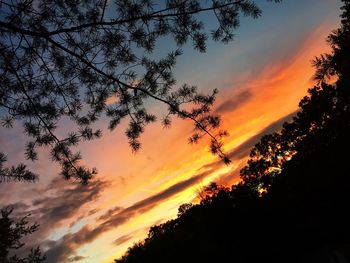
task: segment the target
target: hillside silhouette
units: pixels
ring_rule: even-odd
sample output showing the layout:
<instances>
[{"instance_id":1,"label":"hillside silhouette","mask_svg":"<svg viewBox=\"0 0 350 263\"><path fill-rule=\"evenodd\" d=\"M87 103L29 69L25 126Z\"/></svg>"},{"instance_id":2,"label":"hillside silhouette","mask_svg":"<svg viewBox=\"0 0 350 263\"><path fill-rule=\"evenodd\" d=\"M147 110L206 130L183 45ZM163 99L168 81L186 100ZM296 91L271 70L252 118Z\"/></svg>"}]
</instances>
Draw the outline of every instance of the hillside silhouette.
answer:
<instances>
[{"instance_id":1,"label":"hillside silhouette","mask_svg":"<svg viewBox=\"0 0 350 263\"><path fill-rule=\"evenodd\" d=\"M327 40L332 49L330 53L321 55L314 60L316 84L300 102L298 112L291 122L284 124L281 131L263 136L252 150L247 164L241 171L242 182L227 189L214 183L205 188L205 195L198 205L186 204L180 206L177 218L151 228L147 238L131 247L122 258L115 260L116 263L146 262L309 262L350 262L350 216L349 212L350 194L349 159L350 137L350 0L343 0L340 28L332 32ZM330 84L330 79L337 80Z\"/></svg>"}]
</instances>

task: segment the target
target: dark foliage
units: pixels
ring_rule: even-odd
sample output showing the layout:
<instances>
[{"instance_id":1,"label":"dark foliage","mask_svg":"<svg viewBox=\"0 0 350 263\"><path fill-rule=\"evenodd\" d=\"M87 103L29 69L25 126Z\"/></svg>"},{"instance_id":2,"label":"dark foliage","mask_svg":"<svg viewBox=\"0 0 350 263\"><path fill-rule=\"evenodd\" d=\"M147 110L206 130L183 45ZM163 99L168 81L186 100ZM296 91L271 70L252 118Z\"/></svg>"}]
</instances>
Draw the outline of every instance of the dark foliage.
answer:
<instances>
[{"instance_id":1,"label":"dark foliage","mask_svg":"<svg viewBox=\"0 0 350 263\"><path fill-rule=\"evenodd\" d=\"M83 167L80 163L81 156L79 152L73 152L71 148L83 140L90 140L101 137L101 130L93 128L92 124L105 115L110 119L109 129L113 130L124 118L129 119L129 125L125 133L133 152L141 148L140 137L148 123L156 121L156 116L148 111L146 101L153 100L164 104L168 107L161 120L165 127L170 126L172 116L193 121L195 129L189 140L193 144L205 135L210 136L210 150L228 164L229 160L222 150L222 139L227 133L219 129L220 118L211 111L217 92L216 88L210 95L201 94L197 88L186 85L176 88L172 70L175 65L176 59L181 53L179 49L156 61L152 55L156 42L161 37L168 36L180 47L191 40L194 49L204 52L206 48L206 41L210 35L213 40L226 43L232 40L234 36L233 32L239 25L240 14L256 18L261 15L261 11L253 0L214 0L210 1L186 0L169 0L165 1L139 0L135 1L119 0L110 3L106 0L63 1L59 0L49 1L0 1L0 116L5 127L11 127L14 121L22 121L25 133L30 139L25 148L27 159L34 161L38 159L37 147L50 147L52 160L60 164L63 178L76 178L85 184L98 171ZM198 14L210 11L217 21L217 27L212 29L209 34ZM56 131L61 119L73 121L75 128L63 136L57 136ZM10 168L6 174L7 179L19 177Z\"/></svg>"},{"instance_id":2,"label":"dark foliage","mask_svg":"<svg viewBox=\"0 0 350 263\"><path fill-rule=\"evenodd\" d=\"M2 153L0 151L0 183L2 182L18 180L17 181L35 182L37 178L37 175L32 172L28 170L24 164L20 164L16 166L9 167L5 167L4 164L7 160L6 156Z\"/></svg>"},{"instance_id":3,"label":"dark foliage","mask_svg":"<svg viewBox=\"0 0 350 263\"><path fill-rule=\"evenodd\" d=\"M143 262L301 262L350 262L350 214L348 210L350 199L349 188L350 182L348 160L350 145L350 102L349 98L350 24L350 0L344 0L341 28L333 32L328 39L333 51L315 59L317 85L309 91L309 95L303 98L299 104L300 110L291 123L284 123L282 131L264 136L251 152L251 158L246 167L241 170L242 182L229 189L212 184L207 188L208 194L198 205L187 204L180 207L178 217L165 223L151 228L146 239L130 248L122 258L114 261L120 263ZM336 81L333 85L327 84L328 77L337 77Z\"/></svg>"},{"instance_id":4,"label":"dark foliage","mask_svg":"<svg viewBox=\"0 0 350 263\"><path fill-rule=\"evenodd\" d=\"M39 247L30 250L29 254L24 257L20 257L15 254L18 250L24 246L24 243L20 240L24 237L31 234L37 230L38 224L28 225L30 217L26 216L16 221L12 216L13 209L8 207L0 210L1 215L0 220L0 262L5 263L37 263L44 262L46 256L43 256Z\"/></svg>"},{"instance_id":5,"label":"dark foliage","mask_svg":"<svg viewBox=\"0 0 350 263\"><path fill-rule=\"evenodd\" d=\"M300 110L290 123L285 123L281 131L264 136L258 144L252 149L247 166L242 169L241 174L244 182L259 191L266 191L269 187L274 177L282 171L283 164L289 161L293 155L299 152L304 154L315 149L316 145L320 146L330 144L340 131L350 126L350 79L349 75L350 69L350 5L349 1L343 1L342 26L330 34L327 40L333 51L328 54L323 54L316 58L313 62L316 69L315 78L317 85L308 91L309 95L304 97L299 104ZM328 84L327 81L332 78L336 78L335 84Z\"/></svg>"}]
</instances>

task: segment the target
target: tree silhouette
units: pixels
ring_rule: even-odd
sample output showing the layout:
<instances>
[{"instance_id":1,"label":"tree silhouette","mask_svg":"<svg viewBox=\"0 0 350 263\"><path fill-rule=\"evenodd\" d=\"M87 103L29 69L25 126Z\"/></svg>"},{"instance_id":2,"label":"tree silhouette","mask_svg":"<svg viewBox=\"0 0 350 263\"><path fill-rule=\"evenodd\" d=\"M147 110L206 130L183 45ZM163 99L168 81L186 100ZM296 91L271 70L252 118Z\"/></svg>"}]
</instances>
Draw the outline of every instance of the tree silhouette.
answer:
<instances>
[{"instance_id":1,"label":"tree silhouette","mask_svg":"<svg viewBox=\"0 0 350 263\"><path fill-rule=\"evenodd\" d=\"M348 152L350 148L349 82L350 0L344 0L341 28L333 31L328 39L333 51L315 59L316 72L315 77L317 83L299 103L300 109L291 122L284 124L281 131L266 135L253 147L247 166L241 170L242 181L229 189L219 186L214 183L208 186L208 195L197 205L185 204L179 208L178 217L165 223L151 228L147 238L131 247L116 263L149 262L288 262L306 262L311 263L350 262L350 235L348 205L350 201L349 190L350 181L348 165ZM336 77L335 83L329 84L329 77Z\"/></svg>"},{"instance_id":2,"label":"tree silhouette","mask_svg":"<svg viewBox=\"0 0 350 263\"><path fill-rule=\"evenodd\" d=\"M247 166L242 169L241 174L244 181L253 187L258 190L267 190L274 177L281 172L282 165L290 160L295 153L309 151L315 148L311 143L324 144L328 144L333 140L340 130L344 129L349 126L350 116L350 93L349 89L350 81L349 77L350 67L350 45L349 41L350 37L350 24L349 20L350 6L349 1L343 1L341 20L341 27L331 33L328 37L327 41L332 49L330 53L322 54L314 59L313 64L317 70L314 77L318 84L308 91L309 95L304 97L299 104L300 110L290 123L285 123L282 130L280 132L264 136L258 144L252 149ZM327 82L332 79L336 79L335 83L331 84Z\"/></svg>"},{"instance_id":3,"label":"tree silhouette","mask_svg":"<svg viewBox=\"0 0 350 263\"><path fill-rule=\"evenodd\" d=\"M20 257L14 254L14 250L17 251L24 246L24 243L20 240L24 237L31 234L37 230L38 226L39 225L35 224L28 226L29 221L29 216L26 216L16 221L16 220L11 217L12 211L13 213L13 208L6 207L0 210L1 215L0 222L0 261L4 263L37 263L44 262L46 256L43 256L39 247L30 250L30 253L25 257Z\"/></svg>"},{"instance_id":4,"label":"tree silhouette","mask_svg":"<svg viewBox=\"0 0 350 263\"><path fill-rule=\"evenodd\" d=\"M172 70L175 65L176 59L181 53L179 49L158 60L152 56L157 39L166 36L171 37L180 48L190 40L197 51L204 52L209 33L204 29L204 23L197 15L203 12L212 12L219 25L210 32L211 39L225 43L233 39L233 32L239 25L239 18L241 14L255 18L260 17L261 11L252 0L217 0L207 1L169 0L162 4L150 0L134 1L120 0L110 3L104 0L64 1L1 1L0 41L0 102L2 122L5 127L11 127L14 121L22 121L25 133L30 139L25 148L26 158L32 161L38 160L37 147L50 147L52 160L60 164L63 178L76 178L85 184L98 171L83 167L79 162L81 156L79 152L73 152L71 148L83 140L90 140L101 137L101 130L92 128L92 124L105 115L109 118L109 129L113 130L123 119L128 118L130 122L125 133L133 151L139 150L141 146L139 139L147 124L156 121L156 116L148 111L146 101L154 100L168 106L161 121L166 128L171 125L171 116L191 120L194 124L194 132L190 138L190 142L195 143L205 135L210 136L210 150L226 162L230 161L222 150L222 139L227 133L219 129L220 118L210 110L218 90L208 95L200 93L196 87L186 85L176 88ZM69 119L76 127L64 137L60 137L54 132L62 119ZM7 178L18 178L13 169L8 169Z\"/></svg>"},{"instance_id":5,"label":"tree silhouette","mask_svg":"<svg viewBox=\"0 0 350 263\"><path fill-rule=\"evenodd\" d=\"M327 40L332 49L331 53L321 55L313 61L316 71L314 77L317 82L317 85L308 90L309 95L304 97L299 104L300 110L290 123L285 123L282 130L280 132L264 136L259 143L255 145L250 154L251 158L246 166L242 169L241 174L243 180L259 191L264 191L269 188L273 179L282 171L283 164L291 160L291 157L298 152L304 152L311 151L315 148L312 144L329 144L336 136L339 132L349 126L350 122L350 93L349 88L350 82L349 78L350 66L349 61L350 57L349 53L350 47L350 25L349 20L350 6L349 1L343 1L341 27L330 34ZM337 80L332 84L328 84L328 80L333 78Z\"/></svg>"},{"instance_id":6,"label":"tree silhouette","mask_svg":"<svg viewBox=\"0 0 350 263\"><path fill-rule=\"evenodd\" d=\"M311 143L321 144L326 142L325 140L315 141L315 138L322 133L329 139L335 136L337 132L337 128L342 128L348 119L339 118L339 110L336 105L340 99L337 88L324 82L308 90L309 95L304 97L299 104L299 111L290 123L284 123L283 127L281 131L266 135L261 138L260 142L255 145L251 151L247 165L241 171L242 180L258 191L266 192L274 179L283 169L283 165L292 159L293 156L298 152L311 150L315 148ZM341 126L333 126L337 122L342 122Z\"/></svg>"}]
</instances>

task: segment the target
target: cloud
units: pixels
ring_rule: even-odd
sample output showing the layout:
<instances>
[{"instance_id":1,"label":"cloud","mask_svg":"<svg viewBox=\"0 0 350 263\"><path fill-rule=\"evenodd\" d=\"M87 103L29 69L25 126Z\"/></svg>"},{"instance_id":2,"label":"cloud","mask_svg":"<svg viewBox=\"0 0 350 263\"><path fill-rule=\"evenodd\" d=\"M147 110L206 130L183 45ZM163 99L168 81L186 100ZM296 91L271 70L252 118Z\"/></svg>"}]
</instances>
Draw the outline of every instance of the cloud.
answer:
<instances>
[{"instance_id":1,"label":"cloud","mask_svg":"<svg viewBox=\"0 0 350 263\"><path fill-rule=\"evenodd\" d=\"M71 217L80 207L89 202L96 200L101 192L105 187L107 183L100 181L95 181L91 182L87 185L76 185L58 192L54 196L50 197L46 196L42 198L34 200L32 204L34 206L40 206L34 212L41 215L40 217L40 221L47 222L57 222Z\"/></svg>"},{"instance_id":2,"label":"cloud","mask_svg":"<svg viewBox=\"0 0 350 263\"><path fill-rule=\"evenodd\" d=\"M16 218L21 218L29 214L30 213L26 212L30 207L31 206L23 202L17 202L15 203L10 204L7 206L4 207L9 207L13 209L13 216Z\"/></svg>"},{"instance_id":3,"label":"cloud","mask_svg":"<svg viewBox=\"0 0 350 263\"><path fill-rule=\"evenodd\" d=\"M68 189L64 189L56 192L56 195L52 196L48 195L39 199L35 200L31 206L21 202L14 203L9 206L14 207L14 216L17 218L22 218L27 215L29 215L29 224L38 223L40 228L32 234L22 239L25 244L26 245L16 252L20 257L28 254L31 248L39 246L45 251L45 249L54 246L58 247L56 242L51 240L47 240L43 242L52 231L63 225L65 220L75 218L78 213L83 214L78 210L86 204L97 199L100 193L106 184L100 181L95 181L86 186L77 185ZM77 256L67 261L68 262L75 262L84 258L83 257ZM62 262L49 260L46 262ZM86 212L87 216L91 211ZM64 251L59 252L64 254Z\"/></svg>"},{"instance_id":4,"label":"cloud","mask_svg":"<svg viewBox=\"0 0 350 263\"><path fill-rule=\"evenodd\" d=\"M70 260L72 262L76 262L84 259L87 257L79 256L73 256L75 257L71 257Z\"/></svg>"},{"instance_id":5,"label":"cloud","mask_svg":"<svg viewBox=\"0 0 350 263\"><path fill-rule=\"evenodd\" d=\"M134 237L134 232L132 232L132 233L124 235L116 239L113 243L113 244L117 246L120 245L121 245L125 243Z\"/></svg>"},{"instance_id":6,"label":"cloud","mask_svg":"<svg viewBox=\"0 0 350 263\"><path fill-rule=\"evenodd\" d=\"M85 226L77 232L73 234L69 233L64 236L58 241L50 241L45 243L45 245L51 248L46 253L48 262L69 262L72 258L76 256L76 250L83 245L91 242L107 231L114 229L128 221L137 215L147 212L165 200L180 192L197 183L205 177L210 174L210 171L206 171L190 178L173 185L157 194L153 195L134 204L122 210L117 207L108 211L99 218L109 218L95 227L89 226Z\"/></svg>"},{"instance_id":7,"label":"cloud","mask_svg":"<svg viewBox=\"0 0 350 263\"><path fill-rule=\"evenodd\" d=\"M122 207L117 206L117 207L112 208L110 209L97 219L100 220L105 220L109 218L114 214L119 211L122 210Z\"/></svg>"},{"instance_id":8,"label":"cloud","mask_svg":"<svg viewBox=\"0 0 350 263\"><path fill-rule=\"evenodd\" d=\"M26 215L30 214L30 223L39 223L39 229L29 236L24 238L23 240L26 245L18 252L19 256L27 254L30 248L38 246L44 249L56 245L55 241L48 240L43 242L51 232L60 227L69 220L76 218L82 218L96 212L97 210L82 211L81 208L85 205L96 200L97 200L104 188L108 186L108 183L98 180L91 181L88 185L84 186L80 184L73 184L64 180L56 177L48 186L39 190L43 197L34 200L30 204L19 202L12 204L16 217L21 218ZM73 260L77 261L78 257ZM72 226L73 222L69 225Z\"/></svg>"},{"instance_id":9,"label":"cloud","mask_svg":"<svg viewBox=\"0 0 350 263\"><path fill-rule=\"evenodd\" d=\"M228 112L232 112L240 106L247 101L252 97L252 93L250 91L246 90L243 91L239 93L231 99L227 100L222 103L217 107L216 112L220 114Z\"/></svg>"},{"instance_id":10,"label":"cloud","mask_svg":"<svg viewBox=\"0 0 350 263\"><path fill-rule=\"evenodd\" d=\"M108 185L106 182L97 180L92 181L87 185L76 184L72 186L71 184L62 189L62 179L55 179L48 187L48 191L54 187L54 189L61 189L50 196L45 196L39 199L34 200L32 204L36 208L30 211L33 216L37 218L37 222L41 225L37 237L41 238L54 228L60 226L66 219L77 218L78 210L88 203L94 201L99 197L101 193ZM81 214L79 218L91 214L91 210L84 215Z\"/></svg>"}]
</instances>

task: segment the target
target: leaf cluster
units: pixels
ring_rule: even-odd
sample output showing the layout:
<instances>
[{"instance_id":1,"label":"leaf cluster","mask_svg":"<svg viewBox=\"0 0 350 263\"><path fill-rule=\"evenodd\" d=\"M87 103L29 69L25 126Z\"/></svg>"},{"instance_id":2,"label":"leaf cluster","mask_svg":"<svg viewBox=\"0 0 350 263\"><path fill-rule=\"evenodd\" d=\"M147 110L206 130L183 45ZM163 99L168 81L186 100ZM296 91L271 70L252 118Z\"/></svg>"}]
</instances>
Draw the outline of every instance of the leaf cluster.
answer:
<instances>
[{"instance_id":1,"label":"leaf cluster","mask_svg":"<svg viewBox=\"0 0 350 263\"><path fill-rule=\"evenodd\" d=\"M109 127L112 131L123 119L129 119L129 124L125 133L132 150L137 152L141 147L140 137L148 124L157 120L156 116L148 110L146 101L156 101L164 104L169 108L162 119L164 126L170 126L172 116L190 120L195 124L195 131L190 141L195 142L206 134L211 140L210 149L227 163L229 160L222 150L222 138L225 132L216 132L220 123L219 118L211 110L217 91L210 95L201 94L196 88L185 85L176 89L173 71L176 59L182 52L177 50L160 59L155 59L153 55L157 40L163 37L171 38L180 47L190 41L195 49L204 53L209 35L200 14L209 11L217 20L217 28L211 29L211 36L213 40L227 43L233 39L233 32L239 25L240 14L256 18L262 13L253 0L214 0L210 1L186 0L168 0L163 4L148 0L131 1L127 0L120 0L110 3L104 0L54 1L0 1L2 13L0 21L0 113L4 127L11 127L14 121L22 122L26 134L30 139L26 146L26 158L33 161L38 159L37 147L48 147L51 151L52 160L59 163L65 178L75 178L85 183L95 174L96 170L83 167L80 162L80 154L72 152L71 148L83 140L90 140L101 136L101 130L92 130L92 125L103 116L109 117ZM76 127L65 136L58 136L56 131L62 119L70 119Z\"/></svg>"},{"instance_id":2,"label":"leaf cluster","mask_svg":"<svg viewBox=\"0 0 350 263\"><path fill-rule=\"evenodd\" d=\"M27 169L26 165L22 164L16 165L18 166L5 167L5 165L4 165L7 160L7 158L5 154L0 152L0 182L17 181L34 182L37 180L38 176L34 173Z\"/></svg>"}]
</instances>

